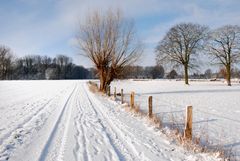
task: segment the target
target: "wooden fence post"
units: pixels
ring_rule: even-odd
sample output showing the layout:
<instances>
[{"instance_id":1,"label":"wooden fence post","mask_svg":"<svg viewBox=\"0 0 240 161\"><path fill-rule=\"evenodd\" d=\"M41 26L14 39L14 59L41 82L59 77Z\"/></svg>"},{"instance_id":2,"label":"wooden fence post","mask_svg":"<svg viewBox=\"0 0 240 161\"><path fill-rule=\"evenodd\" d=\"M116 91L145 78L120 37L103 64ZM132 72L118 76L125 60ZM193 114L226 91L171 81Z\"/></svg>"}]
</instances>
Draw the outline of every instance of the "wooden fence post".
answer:
<instances>
[{"instance_id":1,"label":"wooden fence post","mask_svg":"<svg viewBox=\"0 0 240 161\"><path fill-rule=\"evenodd\" d=\"M108 86L108 96L111 96L111 86Z\"/></svg>"},{"instance_id":2,"label":"wooden fence post","mask_svg":"<svg viewBox=\"0 0 240 161\"><path fill-rule=\"evenodd\" d=\"M192 106L187 106L186 110L186 114L185 127L184 134L184 138L189 139L191 140L192 138Z\"/></svg>"},{"instance_id":3,"label":"wooden fence post","mask_svg":"<svg viewBox=\"0 0 240 161\"><path fill-rule=\"evenodd\" d=\"M148 101L149 108L149 112L148 115L150 119L152 116L152 96L149 96Z\"/></svg>"},{"instance_id":4,"label":"wooden fence post","mask_svg":"<svg viewBox=\"0 0 240 161\"><path fill-rule=\"evenodd\" d=\"M114 87L114 98L116 98L116 87Z\"/></svg>"},{"instance_id":5,"label":"wooden fence post","mask_svg":"<svg viewBox=\"0 0 240 161\"><path fill-rule=\"evenodd\" d=\"M124 100L123 102L123 89L121 89L121 102L123 105Z\"/></svg>"},{"instance_id":6,"label":"wooden fence post","mask_svg":"<svg viewBox=\"0 0 240 161\"><path fill-rule=\"evenodd\" d=\"M130 103L131 108L134 108L134 92L131 92Z\"/></svg>"}]
</instances>

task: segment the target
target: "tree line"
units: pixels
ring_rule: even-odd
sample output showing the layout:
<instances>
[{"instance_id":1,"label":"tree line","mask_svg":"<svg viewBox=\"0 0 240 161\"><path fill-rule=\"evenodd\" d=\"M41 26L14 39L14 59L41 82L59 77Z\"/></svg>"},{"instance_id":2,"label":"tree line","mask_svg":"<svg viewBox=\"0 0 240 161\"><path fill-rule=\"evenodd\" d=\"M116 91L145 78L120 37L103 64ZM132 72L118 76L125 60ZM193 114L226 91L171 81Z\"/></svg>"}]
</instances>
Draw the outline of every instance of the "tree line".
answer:
<instances>
[{"instance_id":1,"label":"tree line","mask_svg":"<svg viewBox=\"0 0 240 161\"><path fill-rule=\"evenodd\" d=\"M15 58L12 54L11 49L7 47L2 45L0 48L0 79L3 80L11 79L16 80L23 80L54 79L95 79L99 78L97 70L93 68L85 68L81 66L76 65L72 63L72 58L64 55L57 55L56 57L52 58L48 56L32 55L24 56L19 58ZM165 71L164 67L160 65L143 67L143 66L134 65L124 66L124 72L117 77L120 79L159 79L163 78L170 79L182 78L183 77L182 73L178 73L177 71L173 69L167 72ZM226 78L226 72L224 68L220 68L215 74L211 69L207 69L204 73L200 73L196 72L189 76L189 78L196 79ZM240 78L240 70L235 68L231 70L232 77L236 78Z\"/></svg>"},{"instance_id":2,"label":"tree line","mask_svg":"<svg viewBox=\"0 0 240 161\"><path fill-rule=\"evenodd\" d=\"M17 58L13 56L12 52L10 48L2 45L0 47L0 80L32 80L55 79L95 79L99 77L97 70L93 68L84 68L83 66L79 66L72 63L72 58L65 55L58 55L55 57L44 56L38 55L29 55ZM150 67L135 66L131 65L126 67L123 73L117 77L121 79L134 78L152 78L150 79L163 78L164 76L164 68L161 66L148 66Z\"/></svg>"},{"instance_id":3,"label":"tree line","mask_svg":"<svg viewBox=\"0 0 240 161\"><path fill-rule=\"evenodd\" d=\"M51 79L87 79L94 78L94 69L87 69L82 66L75 65L70 57L63 55L58 55L54 58L47 56L33 55L29 55L18 58L14 57L10 48L2 45L0 47L0 80L28 80Z\"/></svg>"}]
</instances>

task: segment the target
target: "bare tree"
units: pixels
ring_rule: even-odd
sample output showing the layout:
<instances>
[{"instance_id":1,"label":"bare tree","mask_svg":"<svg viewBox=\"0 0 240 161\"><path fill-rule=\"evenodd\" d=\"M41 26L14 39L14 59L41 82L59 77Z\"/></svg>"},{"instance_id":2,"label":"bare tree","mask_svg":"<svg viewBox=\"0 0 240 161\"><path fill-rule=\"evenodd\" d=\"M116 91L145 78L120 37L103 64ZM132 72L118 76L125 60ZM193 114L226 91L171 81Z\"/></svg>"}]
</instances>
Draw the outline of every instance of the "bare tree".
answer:
<instances>
[{"instance_id":1,"label":"bare tree","mask_svg":"<svg viewBox=\"0 0 240 161\"><path fill-rule=\"evenodd\" d=\"M210 79L212 77L212 73L213 74L211 69L206 69L208 70L205 70L204 74L206 79Z\"/></svg>"},{"instance_id":2,"label":"bare tree","mask_svg":"<svg viewBox=\"0 0 240 161\"><path fill-rule=\"evenodd\" d=\"M164 69L161 65L157 65L153 67L151 67L150 75L151 74L152 79L161 78L165 77L164 76Z\"/></svg>"},{"instance_id":3,"label":"bare tree","mask_svg":"<svg viewBox=\"0 0 240 161\"><path fill-rule=\"evenodd\" d=\"M63 55L57 55L56 60L56 64L59 65L58 74L59 79L66 79L67 77L67 68L69 64L72 64L72 59L70 57Z\"/></svg>"},{"instance_id":4,"label":"bare tree","mask_svg":"<svg viewBox=\"0 0 240 161\"><path fill-rule=\"evenodd\" d=\"M8 78L11 73L11 71L13 60L13 56L11 51L10 48L7 47L2 45L1 47L0 45L0 79L10 79Z\"/></svg>"},{"instance_id":5,"label":"bare tree","mask_svg":"<svg viewBox=\"0 0 240 161\"><path fill-rule=\"evenodd\" d=\"M172 69L174 70L172 70L168 73L166 77L169 79L176 79L178 75L176 71L177 70Z\"/></svg>"},{"instance_id":6,"label":"bare tree","mask_svg":"<svg viewBox=\"0 0 240 161\"><path fill-rule=\"evenodd\" d=\"M100 91L106 91L106 86L110 84L112 80L116 78L123 73L123 68L133 63L138 59L142 52L142 45L136 39L133 24L134 23L124 20L120 12L119 11L115 12L109 10L109 11L104 14L100 14L100 12L94 12L86 18L86 22L80 25L79 33L77 35L78 45L83 52L83 54L91 60L94 64L98 72L100 80Z\"/></svg>"},{"instance_id":7,"label":"bare tree","mask_svg":"<svg viewBox=\"0 0 240 161\"><path fill-rule=\"evenodd\" d=\"M207 47L209 52L209 56L213 57L213 61L214 63L225 67L226 75L226 79L228 86L231 86L231 69L233 65L239 61L240 55L240 27L238 26L234 26L228 25L217 29L211 32L210 36L210 40Z\"/></svg>"},{"instance_id":8,"label":"bare tree","mask_svg":"<svg viewBox=\"0 0 240 161\"><path fill-rule=\"evenodd\" d=\"M198 25L200 24L185 23L181 23L172 27L168 32L165 37L161 40L156 48L157 55L156 58L158 64L166 63L169 64L177 65L181 65L185 68L184 69L185 84L189 84L188 81L188 72L189 68L192 68L197 66L196 61L197 63L197 57L198 51L199 51L203 48L206 37L207 39L207 34L208 28L204 26Z\"/></svg>"},{"instance_id":9,"label":"bare tree","mask_svg":"<svg viewBox=\"0 0 240 161\"><path fill-rule=\"evenodd\" d=\"M49 66L50 68L50 66L52 62L52 58L47 56L43 56L41 62L43 66L43 70L45 71Z\"/></svg>"}]
</instances>

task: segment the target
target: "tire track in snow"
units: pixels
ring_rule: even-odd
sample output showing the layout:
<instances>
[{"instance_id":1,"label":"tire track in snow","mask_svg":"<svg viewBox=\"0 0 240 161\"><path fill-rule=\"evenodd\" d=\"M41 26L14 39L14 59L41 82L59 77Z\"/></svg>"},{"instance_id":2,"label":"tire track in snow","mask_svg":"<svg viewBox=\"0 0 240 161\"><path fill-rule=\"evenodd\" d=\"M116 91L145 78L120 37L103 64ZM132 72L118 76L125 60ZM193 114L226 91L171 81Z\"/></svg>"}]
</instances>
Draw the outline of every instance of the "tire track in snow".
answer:
<instances>
[{"instance_id":1,"label":"tire track in snow","mask_svg":"<svg viewBox=\"0 0 240 161\"><path fill-rule=\"evenodd\" d=\"M0 148L0 161L2 160L11 159L17 149L20 148L22 144L30 144L29 140L32 134L38 132L42 127L45 123L48 118L54 110L53 107L59 99L60 97L59 93L58 93L53 96L47 99L45 98L38 99L24 107L24 109L29 109L29 110L22 120L6 133L1 137L0 142L1 143ZM60 91L61 95L65 90L65 89Z\"/></svg>"},{"instance_id":2,"label":"tire track in snow","mask_svg":"<svg viewBox=\"0 0 240 161\"><path fill-rule=\"evenodd\" d=\"M112 126L117 126L120 130L121 131L129 136L128 141L133 141L139 145L140 145L146 148L144 149L149 149L151 152L157 156L159 156L159 153L163 153L161 154L164 155L164 153L161 148L158 147L153 139L153 138L150 137L142 134L142 132L136 129L134 129L125 124L118 119L117 120L116 115L109 115L107 117L111 120L110 122L114 125ZM113 113L114 113L113 109L112 109L109 107L109 110ZM110 106L108 105L110 104L105 104L103 103L104 106L107 107Z\"/></svg>"},{"instance_id":3,"label":"tire track in snow","mask_svg":"<svg viewBox=\"0 0 240 161\"><path fill-rule=\"evenodd\" d=\"M63 122L62 118L64 115L65 111L66 111L71 98L72 98L72 96L74 92L77 88L77 86L76 84L73 90L67 99L62 109L60 114L57 119L53 127L52 131L51 131L47 140L42 151L38 160L41 161L47 160L46 159L48 155L51 151L49 151L50 146L52 143L55 137L59 127L59 123L60 124L62 120Z\"/></svg>"},{"instance_id":4,"label":"tire track in snow","mask_svg":"<svg viewBox=\"0 0 240 161\"><path fill-rule=\"evenodd\" d=\"M17 125L12 129L1 137L0 142L1 143L0 148L1 146L0 153L0 160L2 160L4 158L8 159L11 155L13 151L11 150L15 149L18 144L22 144L24 139L27 136L25 135L31 133L35 128L35 130L39 129L39 126L38 121L40 121L40 120L44 122L46 118L44 116L44 112L43 114L44 109L48 108L49 107L51 102L52 102L56 99L56 95L55 97L51 98L32 114L29 114L22 122ZM33 123L36 125L33 127L29 128L29 126L26 130L25 126L35 121L36 121L38 122Z\"/></svg>"},{"instance_id":5,"label":"tire track in snow","mask_svg":"<svg viewBox=\"0 0 240 161\"><path fill-rule=\"evenodd\" d=\"M118 140L116 133L114 138L112 138L113 134L108 133L110 132L113 133L113 131L109 129L108 125L103 124L105 123L104 118L98 115L97 111L92 107L82 83L80 92L81 91L77 105L78 104L77 108L79 109L77 115L75 119L75 123L77 131L75 135L76 140L76 144L74 150L75 160L94 160L98 159L103 160L126 160L122 152L124 145L122 144L121 148L113 143L113 140ZM124 150L127 152L127 149Z\"/></svg>"},{"instance_id":6,"label":"tire track in snow","mask_svg":"<svg viewBox=\"0 0 240 161\"><path fill-rule=\"evenodd\" d=\"M10 138L12 134L19 129L23 128L22 127L30 122L36 117L43 111L47 108L49 104L59 97L59 93L48 99L47 98L46 103L42 103L42 99L45 101L45 98L44 98L39 99L34 102L33 102L30 104L29 104L26 102L30 100L28 100L24 101L28 104L26 105L24 105L23 111L30 109L30 111L25 112L28 116L24 115L24 119L19 123L19 119L15 121L18 122L18 124L14 125L16 127L14 127L5 134L4 135L0 137L0 145L1 147L4 141L4 140L8 140L9 136ZM15 104L11 106L15 106L17 104ZM40 107L36 109L35 107ZM24 112L20 112L23 113L25 113ZM61 90L60 93L62 92ZM8 125L9 126L12 124ZM26 108L27 107L29 108Z\"/></svg>"},{"instance_id":7,"label":"tire track in snow","mask_svg":"<svg viewBox=\"0 0 240 161\"><path fill-rule=\"evenodd\" d=\"M74 102L77 98L78 94L77 90L78 84L77 84L75 88L76 88L75 93L74 92L73 96L74 94L73 101L70 101L69 99L69 104L67 104L71 107L68 107L68 111L65 112L66 116L66 120L62 121L64 122L63 126L64 130L62 140L61 138L61 143L58 156L57 159L59 161L63 161L64 159L65 150L67 143L69 129L70 127L70 123L72 115L73 110L75 106L72 106L76 104L73 104Z\"/></svg>"},{"instance_id":8,"label":"tire track in snow","mask_svg":"<svg viewBox=\"0 0 240 161\"><path fill-rule=\"evenodd\" d=\"M108 127L112 128L115 132L119 134L119 136L123 138L127 143L125 144L127 149L135 153L134 156L137 154L137 156L131 160L144 160L142 161L153 160L189 160L193 161L200 160L206 160L204 156L199 155L191 156L190 151L188 155L188 152L178 149L175 145L164 139L159 138L159 136L151 130L147 130L146 124L145 126L142 121L138 121L137 119L130 116L128 117L125 112L120 111L118 116L118 110L115 109L116 105L107 100L103 98L102 99L98 98L88 90L86 85L85 87L87 93L88 91L88 96L93 108L97 111L97 113L103 116L107 122ZM209 161L214 159L210 158ZM126 160L130 160L128 157ZM128 119L129 123L126 122Z\"/></svg>"},{"instance_id":9,"label":"tire track in snow","mask_svg":"<svg viewBox=\"0 0 240 161\"><path fill-rule=\"evenodd\" d=\"M74 150L73 148L74 157L76 161L80 159L81 158L83 158L84 161L88 161L88 158L86 144L86 140L85 131L82 125L83 125L83 109L82 109L80 104L79 101L76 102L77 114L74 119L74 124L76 128L77 131L75 135L74 136L76 143ZM80 137L83 140L81 141L80 142ZM80 146L81 148L81 152L79 152L80 150ZM82 154L82 156L79 155ZM79 122L80 120L80 124ZM81 133L81 137L80 135Z\"/></svg>"},{"instance_id":10,"label":"tire track in snow","mask_svg":"<svg viewBox=\"0 0 240 161\"><path fill-rule=\"evenodd\" d=\"M109 142L117 155L119 160L144 160L142 159L148 160L148 158L143 158L145 157L138 154L140 154L135 147L131 142L131 139L133 138L128 138L128 136L123 133L116 125L112 125L110 120L109 119L100 109L103 108L101 103L96 103L94 98L91 98L88 93L88 88L85 83L83 86L83 90L85 94L85 102L89 103L88 104L87 107L92 109L92 111L96 117L98 117L101 121L100 123L102 127L102 128L106 129L103 131L105 132ZM128 140L128 142L125 141Z\"/></svg>"},{"instance_id":11,"label":"tire track in snow","mask_svg":"<svg viewBox=\"0 0 240 161\"><path fill-rule=\"evenodd\" d=\"M169 156L165 155L165 154L164 150L168 150L167 149L160 146L155 143L156 141L155 136L154 138L151 132L150 135L146 135L146 132L144 128L145 134L144 136L141 131L137 131L136 129L132 128L117 118L117 114L108 102L102 102L97 99L93 94L89 92L88 97L88 98L92 105L92 109L93 107L97 113L102 115L105 119L107 121L107 125L113 129L118 135L119 133L119 138L120 138L126 142L126 147L128 147L128 150L132 151L133 155L136 156L133 160L152 160L154 157L154 160L159 157L163 159L169 160ZM88 92L86 88L88 88L89 87L85 86L85 91ZM145 153L152 154L150 155L146 155ZM166 148L167 147L169 146L165 144ZM136 127L136 122L134 123Z\"/></svg>"},{"instance_id":12,"label":"tire track in snow","mask_svg":"<svg viewBox=\"0 0 240 161\"><path fill-rule=\"evenodd\" d=\"M7 107L7 108L10 107L10 109L15 106L21 104L23 104L23 106L21 106L23 110L20 112L20 116L16 117L16 114L13 112L15 111L10 111L13 113L12 116L15 120L11 120L11 115L7 114L8 118L9 116L10 118L11 123L6 125L8 126L3 128L5 129L9 129L1 136L0 137L0 146L2 146L4 141L8 139L14 132L20 129L27 124L33 120L48 107L48 105L58 98L59 97L59 93L48 99L44 98L42 98L38 99L33 102L29 104L28 101L32 99L33 97L37 97L36 96L30 97L31 98L23 101L25 103L20 102L16 104L16 103ZM65 90L63 90L59 92L61 93ZM14 124L17 123L16 125ZM42 103L43 102L45 103Z\"/></svg>"},{"instance_id":13,"label":"tire track in snow","mask_svg":"<svg viewBox=\"0 0 240 161\"><path fill-rule=\"evenodd\" d=\"M87 161L104 160L109 161L122 160L196 160L194 159L186 159L185 155L181 155L180 157L173 155L179 155L179 150L177 153L165 150L174 147L163 141L159 141L155 134L151 131L147 131L145 125L141 125L144 122L138 121L134 118L128 118L128 114L117 110L111 102L105 99L98 98L88 90L86 82L78 82L74 87L74 83L64 96L56 100L61 102L55 105L61 105L58 107L50 103L51 107L56 107L54 112L50 115L45 116L46 121L44 125L37 135L34 135L34 139L44 134L42 138L34 142L35 146L29 146L27 152L35 153L36 154L24 153L30 156L21 158L18 156L18 160L24 161L29 160L40 160L38 161L49 160L57 161L64 160L77 161L82 160ZM37 151L30 149L37 146L38 146ZM49 108L49 106L43 108Z\"/></svg>"},{"instance_id":14,"label":"tire track in snow","mask_svg":"<svg viewBox=\"0 0 240 161\"><path fill-rule=\"evenodd\" d=\"M45 107L55 98L53 98L49 100L36 111L28 117L22 121L22 122L15 126L17 127L11 130L3 136L0 138L0 146L2 146L3 142L9 138L7 137L10 137L12 133L18 129L22 128L23 126L29 122L31 122L32 119L36 116L42 111L46 108Z\"/></svg>"}]
</instances>

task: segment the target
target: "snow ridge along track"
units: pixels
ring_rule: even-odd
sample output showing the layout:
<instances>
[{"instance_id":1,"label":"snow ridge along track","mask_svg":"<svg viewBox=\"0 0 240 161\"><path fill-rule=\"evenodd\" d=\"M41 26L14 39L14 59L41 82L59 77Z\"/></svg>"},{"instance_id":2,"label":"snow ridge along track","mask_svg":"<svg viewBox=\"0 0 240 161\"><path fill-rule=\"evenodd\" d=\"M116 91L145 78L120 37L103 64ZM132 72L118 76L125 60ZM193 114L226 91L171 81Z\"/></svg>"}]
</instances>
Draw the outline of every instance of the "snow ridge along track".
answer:
<instances>
[{"instance_id":1,"label":"snow ridge along track","mask_svg":"<svg viewBox=\"0 0 240 161\"><path fill-rule=\"evenodd\" d=\"M131 147L125 142L125 138L121 135L121 131L115 129L118 129L112 126L102 113L97 108L101 108L101 104L95 105L93 100L88 95L88 90L86 86L82 85L81 89L81 94L79 98L78 108L79 108L78 112L78 116L75 120L75 124L77 125L77 131L76 136L77 140L74 152L76 160L98 160L96 159L103 160L136 160L138 157L135 147Z\"/></svg>"}]
</instances>

